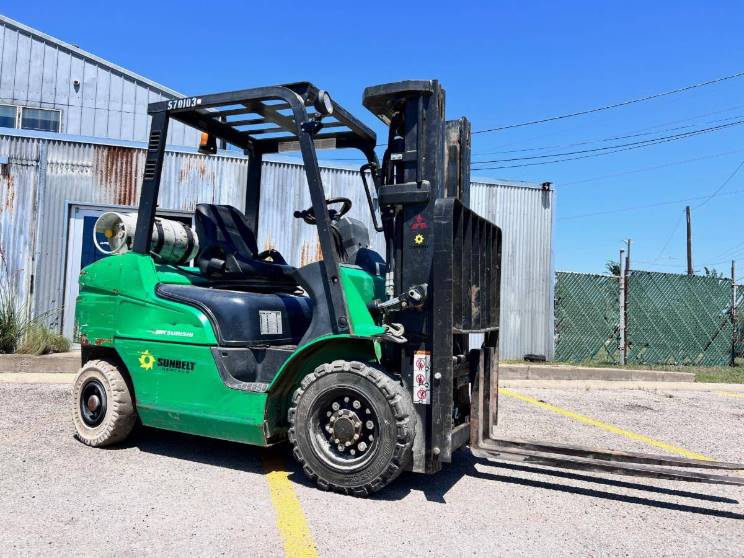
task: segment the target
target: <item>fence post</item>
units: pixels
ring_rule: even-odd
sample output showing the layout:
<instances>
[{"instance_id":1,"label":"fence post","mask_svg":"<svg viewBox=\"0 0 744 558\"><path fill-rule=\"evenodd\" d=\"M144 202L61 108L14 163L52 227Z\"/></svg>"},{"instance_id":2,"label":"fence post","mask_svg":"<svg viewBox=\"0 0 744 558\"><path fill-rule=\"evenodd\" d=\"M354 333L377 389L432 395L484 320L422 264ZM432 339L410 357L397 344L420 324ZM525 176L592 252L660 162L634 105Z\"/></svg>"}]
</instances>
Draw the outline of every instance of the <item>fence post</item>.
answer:
<instances>
[{"instance_id":1,"label":"fence post","mask_svg":"<svg viewBox=\"0 0 744 558\"><path fill-rule=\"evenodd\" d=\"M626 253L624 275L624 305L623 303L624 311L623 321L624 329L624 347L625 363L627 363L629 345L628 338L629 338L628 331L628 305L629 285L629 281L631 262L631 247L632 241L631 239L627 239Z\"/></svg>"},{"instance_id":2,"label":"fence post","mask_svg":"<svg viewBox=\"0 0 744 558\"><path fill-rule=\"evenodd\" d=\"M620 365L626 365L625 335L625 295L624 258L625 250L620 249L619 270L619 343Z\"/></svg>"},{"instance_id":3,"label":"fence post","mask_svg":"<svg viewBox=\"0 0 744 558\"><path fill-rule=\"evenodd\" d=\"M731 267L732 290L731 293L731 317L733 329L732 334L732 342L730 362L731 367L735 366L736 352L738 338L737 315L737 296L736 273L736 264L735 260L732 260Z\"/></svg>"}]
</instances>

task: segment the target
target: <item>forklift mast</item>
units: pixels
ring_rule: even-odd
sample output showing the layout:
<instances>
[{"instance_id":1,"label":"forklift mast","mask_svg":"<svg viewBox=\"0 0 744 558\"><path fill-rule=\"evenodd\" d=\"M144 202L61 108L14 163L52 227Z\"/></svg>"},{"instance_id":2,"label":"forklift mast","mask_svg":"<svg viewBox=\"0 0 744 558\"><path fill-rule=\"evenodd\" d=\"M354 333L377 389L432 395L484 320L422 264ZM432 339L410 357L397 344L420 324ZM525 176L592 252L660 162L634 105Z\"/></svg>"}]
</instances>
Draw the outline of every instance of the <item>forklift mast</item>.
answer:
<instances>
[{"instance_id":1,"label":"forklift mast","mask_svg":"<svg viewBox=\"0 0 744 558\"><path fill-rule=\"evenodd\" d=\"M401 309L395 319L405 327L406 344L388 346L385 355L389 369L400 371L402 379L413 395L418 417L413 452L413 471L430 473L440 470L442 462L449 462L453 451L468 442L470 403L469 385L479 352L469 353L469 333L485 333L484 351L495 358L498 340L501 232L497 227L468 209L470 182L470 123L466 118L450 121L445 120L445 92L438 81L406 81L369 87L364 92L363 104L389 127L388 142L379 175L378 198L388 250L387 259L389 263L388 296L425 284L428 295L422 305Z\"/></svg>"}]
</instances>

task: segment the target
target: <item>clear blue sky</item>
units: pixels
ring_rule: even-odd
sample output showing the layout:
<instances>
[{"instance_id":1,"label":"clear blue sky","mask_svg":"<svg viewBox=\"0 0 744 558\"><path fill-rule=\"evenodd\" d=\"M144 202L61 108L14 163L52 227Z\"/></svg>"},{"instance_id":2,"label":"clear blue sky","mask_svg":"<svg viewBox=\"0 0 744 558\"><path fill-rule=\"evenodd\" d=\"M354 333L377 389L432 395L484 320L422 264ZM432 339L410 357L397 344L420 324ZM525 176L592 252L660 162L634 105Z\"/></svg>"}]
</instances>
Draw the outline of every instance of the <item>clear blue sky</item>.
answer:
<instances>
[{"instance_id":1,"label":"clear blue sky","mask_svg":"<svg viewBox=\"0 0 744 558\"><path fill-rule=\"evenodd\" d=\"M744 71L744 5L739 2L398 2L152 2L37 2L5 0L2 10L5 14L187 94L194 94L307 79L330 91L334 97L379 130L360 102L364 86L403 79L440 79L447 91L448 117L469 116L476 130L609 104ZM716 190L744 159L744 126L735 126L715 133L616 154L555 164L482 171L473 176L554 183L557 190L556 269L601 272L607 259L616 256L624 238L633 238L636 268L678 272L685 268L683 201L643 209L638 206L703 196ZM647 134L614 142L625 143L744 120L744 77L679 95L558 122L474 136L473 161L538 155L606 146L613 142L570 145L617 136ZM717 196L698 208L703 199L693 200L695 268L711 265L727 273L731 256L740 258L739 275L744 275L744 167ZM491 153L547 146L560 146L549 150Z\"/></svg>"}]
</instances>

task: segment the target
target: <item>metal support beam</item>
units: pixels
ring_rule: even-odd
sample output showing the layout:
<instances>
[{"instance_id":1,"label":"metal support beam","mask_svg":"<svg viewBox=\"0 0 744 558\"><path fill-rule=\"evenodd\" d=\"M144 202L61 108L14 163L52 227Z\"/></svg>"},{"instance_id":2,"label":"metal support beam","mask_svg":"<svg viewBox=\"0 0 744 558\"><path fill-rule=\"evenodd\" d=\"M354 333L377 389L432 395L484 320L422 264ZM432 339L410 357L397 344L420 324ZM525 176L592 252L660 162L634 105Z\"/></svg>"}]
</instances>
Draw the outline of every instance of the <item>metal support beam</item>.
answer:
<instances>
[{"instance_id":1,"label":"metal support beam","mask_svg":"<svg viewBox=\"0 0 744 558\"><path fill-rule=\"evenodd\" d=\"M148 142L143 180L140 197L137 222L132 251L143 254L149 254L153 226L157 208L157 203L163 165L169 118L165 110L152 113L151 131Z\"/></svg>"}]
</instances>

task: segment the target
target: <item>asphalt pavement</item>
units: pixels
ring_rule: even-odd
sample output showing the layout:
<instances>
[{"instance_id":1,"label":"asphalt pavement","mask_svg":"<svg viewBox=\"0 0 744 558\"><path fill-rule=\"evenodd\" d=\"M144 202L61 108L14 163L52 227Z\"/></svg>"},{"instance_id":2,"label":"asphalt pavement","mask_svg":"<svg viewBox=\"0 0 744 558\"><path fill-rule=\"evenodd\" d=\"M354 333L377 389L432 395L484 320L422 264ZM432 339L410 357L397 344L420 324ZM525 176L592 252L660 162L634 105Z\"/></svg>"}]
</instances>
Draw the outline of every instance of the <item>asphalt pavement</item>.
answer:
<instances>
[{"instance_id":1,"label":"asphalt pavement","mask_svg":"<svg viewBox=\"0 0 744 558\"><path fill-rule=\"evenodd\" d=\"M127 444L111 449L91 449L73 439L68 384L0 383L0 556L46 555L115 556L138 554L213 556L283 556L301 551L326 557L355 556L737 556L744 556L744 487L713 485L556 470L540 466L479 462L463 450L454 455L454 462L435 476L405 474L381 493L366 500L317 491L290 460L286 445L272 450L142 428ZM648 452L669 453L644 441L643 435L672 448L728 461L744 461L744 399L741 392L669 390L579 389L519 386L511 389L525 399L501 395L499 429L502 435ZM576 420L574 412L642 437L638 439ZM291 547L294 537L305 537L308 546ZM528 399L569 411L561 415ZM277 485L266 472L281 476L286 485ZM284 507L297 507L289 516Z\"/></svg>"}]
</instances>

